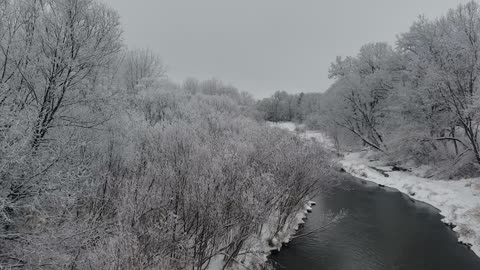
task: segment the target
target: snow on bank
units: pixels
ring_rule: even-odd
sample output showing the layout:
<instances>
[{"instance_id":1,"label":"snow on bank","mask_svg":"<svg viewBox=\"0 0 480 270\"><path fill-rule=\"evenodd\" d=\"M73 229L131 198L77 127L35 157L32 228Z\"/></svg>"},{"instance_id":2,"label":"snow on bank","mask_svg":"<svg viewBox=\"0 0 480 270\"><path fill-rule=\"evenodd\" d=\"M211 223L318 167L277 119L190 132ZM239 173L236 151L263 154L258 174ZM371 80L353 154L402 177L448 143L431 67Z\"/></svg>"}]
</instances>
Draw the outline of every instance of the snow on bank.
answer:
<instances>
[{"instance_id":1,"label":"snow on bank","mask_svg":"<svg viewBox=\"0 0 480 270\"><path fill-rule=\"evenodd\" d=\"M268 122L269 126L280 128L291 132L296 134L302 138L315 141L321 144L326 148L330 150L334 150L334 145L330 138L323 133L321 132L309 130L305 130L305 129L306 128L297 126L295 123L289 122Z\"/></svg>"},{"instance_id":2,"label":"snow on bank","mask_svg":"<svg viewBox=\"0 0 480 270\"><path fill-rule=\"evenodd\" d=\"M480 178L449 181L429 179L416 176L414 172L392 171L392 167L385 166L385 162L379 161L370 161L368 152L358 152L345 155L340 162L344 169L349 173L357 177L390 187L397 189L417 200L425 202L439 209L444 217L443 222L455 224L457 226L453 229L458 233L459 241L472 245L472 250L480 257ZM372 167L385 171L388 177L384 176L381 172L375 170Z\"/></svg>"},{"instance_id":3,"label":"snow on bank","mask_svg":"<svg viewBox=\"0 0 480 270\"><path fill-rule=\"evenodd\" d=\"M480 257L480 178L457 180L458 181L450 180L449 181L419 177L418 175L425 175L421 172L426 170L426 166L414 169L410 172L406 171L393 171L392 167L386 166L386 162L378 161L370 161L368 152L347 153L339 162L347 172L354 176L386 186L397 189L402 192L407 194L416 200L425 202L439 209L441 213L444 217L443 222L455 225L454 231L458 233L459 241L471 245L471 249ZM311 131L299 132L294 123L269 123L270 125L289 130L305 138L314 139L325 146L326 148L333 149L333 144L326 135L318 131ZM380 169L383 173L372 168Z\"/></svg>"},{"instance_id":4,"label":"snow on bank","mask_svg":"<svg viewBox=\"0 0 480 270\"><path fill-rule=\"evenodd\" d=\"M292 122L267 122L268 125L272 127L275 127L283 129L291 132L295 132L297 128L296 124Z\"/></svg>"},{"instance_id":5,"label":"snow on bank","mask_svg":"<svg viewBox=\"0 0 480 270\"><path fill-rule=\"evenodd\" d=\"M260 235L253 235L245 241L244 248L235 259L233 264L227 269L232 270L259 269L264 269L263 267L268 260L268 257L273 250L280 250L284 243L289 243L307 216L307 213L312 212L312 206L316 205L316 203L312 201L306 201L302 208L283 225L279 232L276 233L277 230L278 214L273 212L266 223L262 228ZM223 269L225 262L225 255L218 255L213 257L209 265L206 270L218 270Z\"/></svg>"}]
</instances>

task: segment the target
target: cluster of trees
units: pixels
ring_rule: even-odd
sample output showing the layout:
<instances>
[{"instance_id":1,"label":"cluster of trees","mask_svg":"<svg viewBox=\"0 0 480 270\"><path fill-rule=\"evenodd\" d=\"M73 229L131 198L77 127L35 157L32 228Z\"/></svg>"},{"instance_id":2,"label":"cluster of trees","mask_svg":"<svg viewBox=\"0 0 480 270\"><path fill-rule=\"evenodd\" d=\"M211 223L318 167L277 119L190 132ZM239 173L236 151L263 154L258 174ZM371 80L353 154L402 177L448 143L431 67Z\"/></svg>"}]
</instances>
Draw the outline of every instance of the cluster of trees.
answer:
<instances>
[{"instance_id":1,"label":"cluster of trees","mask_svg":"<svg viewBox=\"0 0 480 270\"><path fill-rule=\"evenodd\" d=\"M445 161L456 163L462 160L480 165L480 152L478 136L480 120L480 6L473 1L449 10L447 14L434 20L421 17L412 25L409 31L399 36L395 47L382 43L374 43L363 46L357 56L344 58L338 57L330 69L330 77L336 81L325 94L318 94L316 109L308 113L318 120L306 122L330 132L333 138L347 131L357 139L348 142L370 147L385 153L397 160L413 159L420 163L427 163ZM261 103L274 104L275 97ZM270 116L266 119L278 120Z\"/></svg>"},{"instance_id":2,"label":"cluster of trees","mask_svg":"<svg viewBox=\"0 0 480 270\"><path fill-rule=\"evenodd\" d=\"M223 256L225 268L241 263L242 254L259 252L248 250L248 240L261 232L267 221L276 221L271 237L275 237L286 223L304 204L306 197L325 187L324 177L329 173L328 157L322 148L305 142L282 130L270 128L260 122L252 97L216 80L200 81L189 78L180 86L165 78L165 69L159 57L149 50L126 50L121 42L121 30L116 12L92 0L4 0L0 5L0 269L206 269L214 256Z\"/></svg>"},{"instance_id":3,"label":"cluster of trees","mask_svg":"<svg viewBox=\"0 0 480 270\"><path fill-rule=\"evenodd\" d=\"M289 94L284 91L277 91L271 96L273 97L263 99L257 102L256 106L261 115L265 120L273 122L286 122L291 121L300 122L309 121L314 115L322 113L318 106L322 100L322 95L315 93L309 93Z\"/></svg>"}]
</instances>

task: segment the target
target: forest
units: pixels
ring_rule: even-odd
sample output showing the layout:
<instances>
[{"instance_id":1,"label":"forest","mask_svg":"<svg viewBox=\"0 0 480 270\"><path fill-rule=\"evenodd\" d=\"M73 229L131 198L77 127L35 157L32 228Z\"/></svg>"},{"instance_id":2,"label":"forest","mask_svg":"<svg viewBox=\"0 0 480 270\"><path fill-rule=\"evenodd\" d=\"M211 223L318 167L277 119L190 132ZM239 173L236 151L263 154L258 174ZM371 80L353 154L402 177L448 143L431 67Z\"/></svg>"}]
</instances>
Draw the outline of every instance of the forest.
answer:
<instances>
[{"instance_id":1,"label":"forest","mask_svg":"<svg viewBox=\"0 0 480 270\"><path fill-rule=\"evenodd\" d=\"M325 93L304 93L293 95L279 90L271 97L258 102L257 107L265 119L271 121L293 121L306 124L308 128L324 131L333 139L338 149L348 150L366 148L375 150L395 163L400 163L413 160L417 165L427 164L437 167L438 174L450 178L456 178L478 176L480 161L480 147L478 135L480 124L480 6L473 1L450 10L444 15L432 20L421 15L412 25L409 30L399 35L394 45L383 42L371 43L362 46L356 56L338 57L330 65L329 76L334 82Z\"/></svg>"},{"instance_id":2,"label":"forest","mask_svg":"<svg viewBox=\"0 0 480 270\"><path fill-rule=\"evenodd\" d=\"M95 0L3 0L0 6L0 269L210 269L213 258L222 257L222 269L236 269L245 262L247 253L254 255L263 252L253 249L252 241L267 230L270 242L280 235L298 211L302 210L307 198L328 188L332 165L327 151L320 146L300 139L286 131L267 127L251 95L214 79L202 81L190 78L181 83L171 81L159 55L148 49L128 49L123 42L122 29L117 12Z\"/></svg>"}]
</instances>

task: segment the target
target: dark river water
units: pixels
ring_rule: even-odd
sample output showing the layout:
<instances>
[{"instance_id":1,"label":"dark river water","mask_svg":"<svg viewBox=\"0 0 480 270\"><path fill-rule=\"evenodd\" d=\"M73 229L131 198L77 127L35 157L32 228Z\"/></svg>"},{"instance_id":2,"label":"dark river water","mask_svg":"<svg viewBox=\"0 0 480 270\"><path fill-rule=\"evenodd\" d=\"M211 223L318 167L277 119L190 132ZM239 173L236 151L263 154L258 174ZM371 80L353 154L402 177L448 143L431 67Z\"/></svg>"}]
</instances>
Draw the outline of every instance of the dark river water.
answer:
<instances>
[{"instance_id":1,"label":"dark river water","mask_svg":"<svg viewBox=\"0 0 480 270\"><path fill-rule=\"evenodd\" d=\"M305 226L297 234L307 234L307 236L296 238L278 253L270 256L275 265L275 269L302 270L438 270L480 270L480 259L474 253L464 246L458 244L454 233L441 222L442 217L435 208L423 203L412 200L405 195L395 190L387 188L382 188L375 184L352 178L322 197L317 199L317 205L313 207L313 213L308 215ZM345 209L347 214L339 223L318 231L325 221L324 214L329 211L340 211Z\"/></svg>"}]
</instances>

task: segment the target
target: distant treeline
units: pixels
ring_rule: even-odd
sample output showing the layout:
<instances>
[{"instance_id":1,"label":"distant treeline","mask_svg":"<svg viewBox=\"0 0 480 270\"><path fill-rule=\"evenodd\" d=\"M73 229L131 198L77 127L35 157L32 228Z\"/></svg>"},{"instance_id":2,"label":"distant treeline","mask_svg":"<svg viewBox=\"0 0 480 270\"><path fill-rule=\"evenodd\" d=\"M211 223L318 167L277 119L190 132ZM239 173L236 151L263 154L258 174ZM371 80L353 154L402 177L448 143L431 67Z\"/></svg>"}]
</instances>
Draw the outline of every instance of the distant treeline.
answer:
<instances>
[{"instance_id":1,"label":"distant treeline","mask_svg":"<svg viewBox=\"0 0 480 270\"><path fill-rule=\"evenodd\" d=\"M480 146L478 137L480 121L480 10L478 3L472 1L450 10L445 15L433 20L422 17L415 21L408 32L399 35L395 47L385 43L373 43L363 46L357 55L344 58L338 57L330 66L330 78L335 79L334 84L323 94L288 95L278 91L273 97L260 101L257 105L267 121L302 121L316 128L321 128L330 133L333 138L350 137L345 141L351 146L366 146L386 154L394 161L413 160L421 164L440 164L449 168L445 171L452 171L452 166L463 174L476 173L480 158ZM352 141L352 134L356 139Z\"/></svg>"},{"instance_id":2,"label":"distant treeline","mask_svg":"<svg viewBox=\"0 0 480 270\"><path fill-rule=\"evenodd\" d=\"M265 98L257 103L257 108L262 114L265 120L274 122L291 121L304 121L314 113L319 112L319 105L321 101L321 94L313 93L288 94L286 91L278 91L270 98Z\"/></svg>"}]
</instances>

